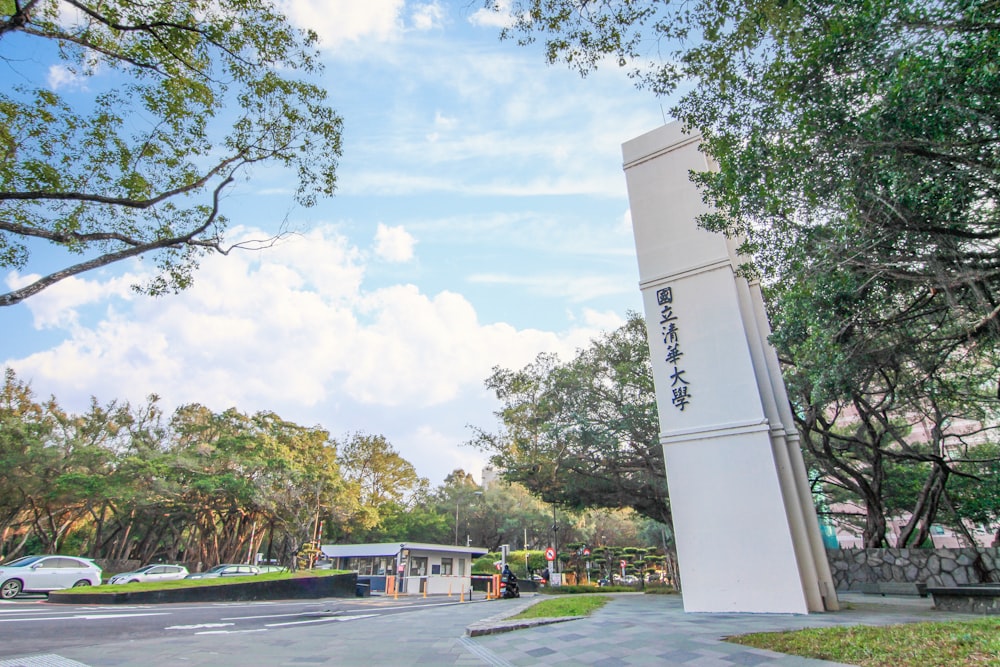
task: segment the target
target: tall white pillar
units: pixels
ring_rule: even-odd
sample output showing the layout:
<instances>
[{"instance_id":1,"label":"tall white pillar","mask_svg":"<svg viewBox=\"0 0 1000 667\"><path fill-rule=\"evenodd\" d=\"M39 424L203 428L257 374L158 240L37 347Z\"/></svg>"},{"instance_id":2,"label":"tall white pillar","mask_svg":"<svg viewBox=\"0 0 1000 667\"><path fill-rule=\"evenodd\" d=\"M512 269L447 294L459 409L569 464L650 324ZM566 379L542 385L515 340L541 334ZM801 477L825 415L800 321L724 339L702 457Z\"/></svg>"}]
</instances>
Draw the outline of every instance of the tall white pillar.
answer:
<instances>
[{"instance_id":1,"label":"tall white pillar","mask_svg":"<svg viewBox=\"0 0 1000 667\"><path fill-rule=\"evenodd\" d=\"M671 123L622 145L653 371L686 612L761 612L804 613L837 608L837 601L805 475L798 440L776 356L768 341L769 329L759 288L737 275L738 259L733 242L697 227L696 217L708 210L688 172L714 168L699 148L700 137L682 133L680 123Z\"/></svg>"}]
</instances>

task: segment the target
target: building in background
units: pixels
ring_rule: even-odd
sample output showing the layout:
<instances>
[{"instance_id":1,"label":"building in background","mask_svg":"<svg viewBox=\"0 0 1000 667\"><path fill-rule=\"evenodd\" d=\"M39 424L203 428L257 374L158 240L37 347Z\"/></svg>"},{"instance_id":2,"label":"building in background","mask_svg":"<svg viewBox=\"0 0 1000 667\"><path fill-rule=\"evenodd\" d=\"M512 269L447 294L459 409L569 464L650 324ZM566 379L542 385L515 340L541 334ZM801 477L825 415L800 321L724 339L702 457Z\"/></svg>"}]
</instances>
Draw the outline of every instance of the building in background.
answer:
<instances>
[{"instance_id":1,"label":"building in background","mask_svg":"<svg viewBox=\"0 0 1000 667\"><path fill-rule=\"evenodd\" d=\"M358 572L359 581L368 581L373 592L408 594L449 594L458 595L471 589L471 575L472 561L488 552L486 548L418 543L394 543L324 545L320 548L324 556L332 560L333 568Z\"/></svg>"}]
</instances>

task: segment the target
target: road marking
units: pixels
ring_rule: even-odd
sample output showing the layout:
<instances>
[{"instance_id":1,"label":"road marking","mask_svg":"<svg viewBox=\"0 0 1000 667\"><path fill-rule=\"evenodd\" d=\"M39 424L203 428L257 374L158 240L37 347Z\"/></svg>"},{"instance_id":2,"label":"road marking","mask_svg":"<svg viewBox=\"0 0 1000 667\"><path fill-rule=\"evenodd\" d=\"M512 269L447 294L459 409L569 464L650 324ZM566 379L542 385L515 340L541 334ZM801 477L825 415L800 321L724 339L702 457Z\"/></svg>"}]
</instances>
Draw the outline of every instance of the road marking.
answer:
<instances>
[{"instance_id":1,"label":"road marking","mask_svg":"<svg viewBox=\"0 0 1000 667\"><path fill-rule=\"evenodd\" d=\"M224 621L249 620L272 618L294 617L313 616L329 616L343 613L343 611L309 611L303 612L282 614L262 615L239 617L227 617L220 619Z\"/></svg>"},{"instance_id":2,"label":"road marking","mask_svg":"<svg viewBox=\"0 0 1000 667\"><path fill-rule=\"evenodd\" d=\"M51 621L57 620L62 621L73 619L90 620L96 620L120 618L127 618L145 616L170 615L169 612L155 612L151 613L113 614L78 614L62 616L22 618L18 619L10 619L0 618L0 623Z\"/></svg>"},{"instance_id":3,"label":"road marking","mask_svg":"<svg viewBox=\"0 0 1000 667\"><path fill-rule=\"evenodd\" d=\"M56 654L44 654L8 660L0 660L0 667L89 667L83 663L65 658Z\"/></svg>"},{"instance_id":4,"label":"road marking","mask_svg":"<svg viewBox=\"0 0 1000 667\"><path fill-rule=\"evenodd\" d=\"M194 633L198 635L231 634L240 634L262 632L266 632L266 629L260 628L262 629L238 630L233 631L225 630L214 630Z\"/></svg>"},{"instance_id":5,"label":"road marking","mask_svg":"<svg viewBox=\"0 0 1000 667\"><path fill-rule=\"evenodd\" d=\"M493 667L513 667L512 663L497 655L484 646L478 644L470 638L463 636L457 640L469 651Z\"/></svg>"},{"instance_id":6,"label":"road marking","mask_svg":"<svg viewBox=\"0 0 1000 667\"><path fill-rule=\"evenodd\" d=\"M341 616L329 617L325 618L296 621L292 621L280 623L266 624L266 627L279 627L295 625L335 622L349 621L376 616L376 614L363 614L365 615Z\"/></svg>"},{"instance_id":7,"label":"road marking","mask_svg":"<svg viewBox=\"0 0 1000 667\"><path fill-rule=\"evenodd\" d=\"M164 628L167 630L187 630L203 628L214 628L231 626L236 625L233 623L206 623L202 624L170 626Z\"/></svg>"}]
</instances>

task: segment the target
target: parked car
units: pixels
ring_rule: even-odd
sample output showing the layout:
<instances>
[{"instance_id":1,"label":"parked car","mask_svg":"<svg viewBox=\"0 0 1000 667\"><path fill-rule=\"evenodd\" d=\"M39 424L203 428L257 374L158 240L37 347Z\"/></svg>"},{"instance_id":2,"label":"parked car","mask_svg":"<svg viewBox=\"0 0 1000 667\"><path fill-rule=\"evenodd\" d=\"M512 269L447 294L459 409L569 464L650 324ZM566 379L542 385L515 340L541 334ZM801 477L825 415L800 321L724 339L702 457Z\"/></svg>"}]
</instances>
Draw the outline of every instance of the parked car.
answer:
<instances>
[{"instance_id":1,"label":"parked car","mask_svg":"<svg viewBox=\"0 0 1000 667\"><path fill-rule=\"evenodd\" d=\"M109 579L109 584L120 584L142 582L150 582L176 580L185 578L189 573L186 567L180 565L158 564L149 564L134 571L116 574Z\"/></svg>"},{"instance_id":2,"label":"parked car","mask_svg":"<svg viewBox=\"0 0 1000 667\"><path fill-rule=\"evenodd\" d=\"M240 576L252 576L257 575L261 572L257 566L242 564L221 564L211 568L204 572L188 574L184 579L197 579Z\"/></svg>"},{"instance_id":3,"label":"parked car","mask_svg":"<svg viewBox=\"0 0 1000 667\"><path fill-rule=\"evenodd\" d=\"M20 558L5 564L0 564L0 599L12 599L23 592L45 592L73 587L101 585L103 571L90 559L57 555L34 555Z\"/></svg>"},{"instance_id":4,"label":"parked car","mask_svg":"<svg viewBox=\"0 0 1000 667\"><path fill-rule=\"evenodd\" d=\"M284 572L288 571L288 567L277 565L257 565L260 574L269 573L280 572Z\"/></svg>"}]
</instances>

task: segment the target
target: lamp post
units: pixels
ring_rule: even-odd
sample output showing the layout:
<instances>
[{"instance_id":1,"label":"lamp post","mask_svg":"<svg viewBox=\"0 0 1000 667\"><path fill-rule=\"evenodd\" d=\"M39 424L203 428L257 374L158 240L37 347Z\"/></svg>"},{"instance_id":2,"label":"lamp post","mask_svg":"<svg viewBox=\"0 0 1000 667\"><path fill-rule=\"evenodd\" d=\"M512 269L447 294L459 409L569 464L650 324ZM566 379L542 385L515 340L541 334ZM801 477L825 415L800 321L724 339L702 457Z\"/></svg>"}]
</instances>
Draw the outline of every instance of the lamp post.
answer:
<instances>
[{"instance_id":1,"label":"lamp post","mask_svg":"<svg viewBox=\"0 0 1000 667\"><path fill-rule=\"evenodd\" d=\"M455 523L454 534L454 545L457 546L458 544L459 522L459 510L461 499L460 495L456 497ZM475 496L480 496L484 495L482 491L476 491L472 494Z\"/></svg>"},{"instance_id":2,"label":"lamp post","mask_svg":"<svg viewBox=\"0 0 1000 667\"><path fill-rule=\"evenodd\" d=\"M556 506L554 502L552 505L553 513L553 524L552 526L554 542L553 546L556 554L556 558L553 564L554 568L554 572L558 573L560 571L559 564L559 559L558 533L559 527L557 521Z\"/></svg>"}]
</instances>

